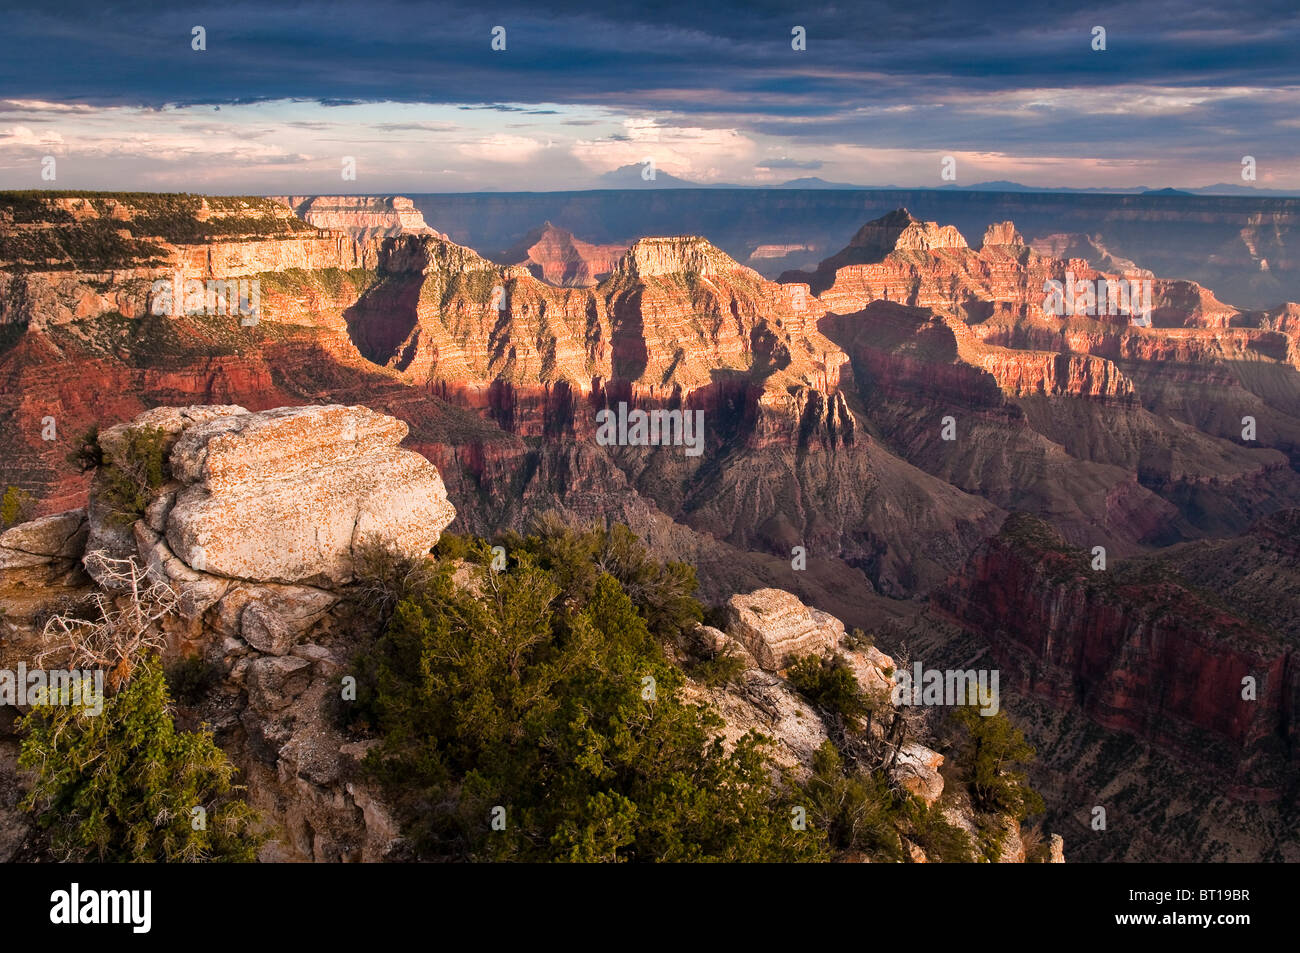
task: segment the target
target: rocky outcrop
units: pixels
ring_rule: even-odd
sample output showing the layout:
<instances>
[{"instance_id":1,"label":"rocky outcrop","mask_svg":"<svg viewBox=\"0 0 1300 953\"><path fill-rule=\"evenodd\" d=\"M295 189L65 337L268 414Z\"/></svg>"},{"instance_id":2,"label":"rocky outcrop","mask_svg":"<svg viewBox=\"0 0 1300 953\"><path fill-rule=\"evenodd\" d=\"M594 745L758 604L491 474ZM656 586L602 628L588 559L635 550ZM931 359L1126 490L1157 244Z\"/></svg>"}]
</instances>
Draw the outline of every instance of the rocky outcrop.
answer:
<instances>
[{"instance_id":1,"label":"rocky outcrop","mask_svg":"<svg viewBox=\"0 0 1300 953\"><path fill-rule=\"evenodd\" d=\"M425 458L397 447L408 431L404 423L364 408L333 405L280 409L256 414L237 406L157 408L100 434L105 463L124 471L139 461L138 434L159 435L165 478L133 525L122 526L120 500L112 498L109 479L95 481L88 524L84 512L61 514L14 528L0 537L0 604L19 621L31 621L34 604L85 596L85 577L48 577L29 595L20 573L77 561L86 545L85 566L107 583L107 568L93 552L137 559L152 580L166 584L178 595L176 614L165 619L166 659L194 655L220 672L223 680L200 713L238 765L251 802L280 834L264 849L263 860L382 860L399 835L378 794L360 779L358 767L367 747L343 737L336 718L337 679L354 655L356 635L340 610L342 595L366 546L414 557L426 553L455 514L436 470ZM31 657L40 638L30 625L12 642L0 637L0 661Z\"/></svg>"},{"instance_id":2,"label":"rocky outcrop","mask_svg":"<svg viewBox=\"0 0 1300 953\"><path fill-rule=\"evenodd\" d=\"M965 569L934 597L934 604L970 631L984 636L1007 684L1066 710L1077 709L1104 727L1131 733L1221 776L1237 798L1278 799L1300 775L1295 757L1300 732L1295 719L1300 683L1287 639L1194 592L1174 574L1131 566L1092 570L1090 555L1065 545L1047 524L1022 514L1009 519L1001 534L976 550Z\"/></svg>"},{"instance_id":3,"label":"rocky outcrop","mask_svg":"<svg viewBox=\"0 0 1300 953\"><path fill-rule=\"evenodd\" d=\"M920 744L908 743L899 752L893 770L895 776L904 789L929 804L934 804L939 801L944 789L944 780L939 770L945 761L942 755Z\"/></svg>"},{"instance_id":4,"label":"rocky outcrop","mask_svg":"<svg viewBox=\"0 0 1300 953\"><path fill-rule=\"evenodd\" d=\"M361 242L404 234L427 235L445 239L446 236L430 227L411 199L400 196L276 196L271 199L287 206L305 222L317 228L342 232Z\"/></svg>"},{"instance_id":5,"label":"rocky outcrop","mask_svg":"<svg viewBox=\"0 0 1300 953\"><path fill-rule=\"evenodd\" d=\"M84 552L87 530L85 510L76 510L57 514L18 525L0 534L0 570L26 569L51 565L78 559L79 553Z\"/></svg>"},{"instance_id":6,"label":"rocky outcrop","mask_svg":"<svg viewBox=\"0 0 1300 953\"><path fill-rule=\"evenodd\" d=\"M745 668L737 684L714 688L688 681L683 690L687 699L711 705L723 718L720 736L726 745L733 745L749 731L757 731L774 740L773 759L778 767L800 777L808 777L816 750L828 739L826 727L813 707L783 678L762 668L745 646L732 635L708 626L699 626L694 634L700 648L707 657L727 653L743 661ZM788 592L781 595L794 599Z\"/></svg>"},{"instance_id":7,"label":"rocky outcrop","mask_svg":"<svg viewBox=\"0 0 1300 953\"><path fill-rule=\"evenodd\" d=\"M1064 840L1062 836L1058 834L1051 834L1049 841L1049 863L1065 863L1064 850Z\"/></svg>"},{"instance_id":8,"label":"rocky outcrop","mask_svg":"<svg viewBox=\"0 0 1300 953\"><path fill-rule=\"evenodd\" d=\"M998 223L990 224L986 230L981 245L981 249L999 246L1008 246L1013 248L1024 247L1026 242L1011 220Z\"/></svg>"},{"instance_id":9,"label":"rocky outcrop","mask_svg":"<svg viewBox=\"0 0 1300 953\"><path fill-rule=\"evenodd\" d=\"M861 227L842 251L819 264L818 272L832 275L839 269L847 266L880 262L893 252L925 252L943 249L964 249L969 246L959 231L951 225L939 226L937 222L921 222L904 208L900 208Z\"/></svg>"},{"instance_id":10,"label":"rocky outcrop","mask_svg":"<svg viewBox=\"0 0 1300 953\"><path fill-rule=\"evenodd\" d=\"M222 577L280 583L329 580L338 584L351 579L359 553L374 545L412 557L427 553L455 515L437 471L425 458L397 447L407 434L406 424L364 408L334 405L249 413L240 408L158 409L106 433L106 458L119 461L125 434L164 423L177 431L169 453L171 483L148 512L148 531L166 539L166 548L189 569ZM92 513L100 499L92 495ZM167 564L165 553L155 560Z\"/></svg>"},{"instance_id":11,"label":"rocky outcrop","mask_svg":"<svg viewBox=\"0 0 1300 953\"><path fill-rule=\"evenodd\" d=\"M730 273L739 273L757 280L762 280L758 273L741 265L697 235L677 237L643 238L636 241L619 262L615 270L618 275L629 278L648 278L691 274L707 277Z\"/></svg>"},{"instance_id":12,"label":"rocky outcrop","mask_svg":"<svg viewBox=\"0 0 1300 953\"><path fill-rule=\"evenodd\" d=\"M551 285L570 287L586 287L596 285L611 273L628 250L626 245L595 245L576 238L573 233L555 226L548 221L541 227L530 232L512 247L492 257L503 264L524 266L535 277Z\"/></svg>"},{"instance_id":13,"label":"rocky outcrop","mask_svg":"<svg viewBox=\"0 0 1300 953\"><path fill-rule=\"evenodd\" d=\"M731 650L752 664L740 693L718 691L710 697L729 717L732 739L765 723L755 712L765 712L767 730L773 730L793 759L787 766L806 773L817 747L827 738L825 726L806 717L808 706L780 676L791 660L804 656L839 659L853 673L862 691L880 705L890 698L896 682L894 660L872 645L864 647L847 639L844 623L832 615L807 606L791 592L770 588L733 596L725 605L726 633L702 626L699 634L711 654ZM905 741L890 760L890 774L902 789L933 805L943 796L944 780L939 770L945 760L941 754L915 741ZM885 716L870 730L881 735Z\"/></svg>"},{"instance_id":14,"label":"rocky outcrop","mask_svg":"<svg viewBox=\"0 0 1300 953\"><path fill-rule=\"evenodd\" d=\"M21 643L33 636L41 615L65 593L73 600L88 582L80 564L89 534L85 508L57 514L15 526L0 534L0 668L11 669L19 661L27 661Z\"/></svg>"},{"instance_id":15,"label":"rocky outcrop","mask_svg":"<svg viewBox=\"0 0 1300 953\"><path fill-rule=\"evenodd\" d=\"M761 589L746 595L733 596L725 606L728 633L745 647L765 671L776 671L784 668L792 657L824 654L837 647L844 633L844 625L829 615L807 607L793 594L779 589Z\"/></svg>"},{"instance_id":16,"label":"rocky outcrop","mask_svg":"<svg viewBox=\"0 0 1300 953\"><path fill-rule=\"evenodd\" d=\"M358 241L348 234L312 228L282 205L267 200L179 195L136 195L81 197L35 197L17 194L0 199L0 324L15 323L41 329L114 314L137 319L155 310L171 312L154 297L155 282L226 280L294 270L356 269L375 268L378 250L374 241Z\"/></svg>"}]
</instances>

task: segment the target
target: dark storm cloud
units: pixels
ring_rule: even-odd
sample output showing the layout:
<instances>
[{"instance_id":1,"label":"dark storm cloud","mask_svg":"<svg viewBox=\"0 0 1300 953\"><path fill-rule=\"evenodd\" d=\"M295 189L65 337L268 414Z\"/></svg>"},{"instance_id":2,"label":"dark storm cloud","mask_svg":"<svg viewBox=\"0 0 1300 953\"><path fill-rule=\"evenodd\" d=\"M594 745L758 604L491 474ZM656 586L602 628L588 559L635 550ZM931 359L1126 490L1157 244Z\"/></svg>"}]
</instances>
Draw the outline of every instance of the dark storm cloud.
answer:
<instances>
[{"instance_id":1,"label":"dark storm cloud","mask_svg":"<svg viewBox=\"0 0 1300 953\"><path fill-rule=\"evenodd\" d=\"M458 109L470 111L481 110L514 113L519 113L531 115L557 115L560 111L552 109L530 109L520 106L496 103L482 104L460 105Z\"/></svg>"},{"instance_id":2,"label":"dark storm cloud","mask_svg":"<svg viewBox=\"0 0 1300 953\"><path fill-rule=\"evenodd\" d=\"M1236 5L1202 0L1099 3L1062 13L1037 2L974 3L963 0L902 4L666 2L596 6L583 2L469 4L386 1L305 3L273 8L240 0L190 12L73 1L52 12L30 3L10 5L0 37L0 86L7 98L152 107L299 99L331 106L388 100L549 114L515 104L590 104L618 110L690 113L696 125L726 125L801 141L951 149L1018 148L1024 155L1094 138L1079 123L1079 113L1106 118L1105 149L1123 150L1125 141L1200 147L1206 138L1243 137L1276 142L1278 121L1296 116L1300 7L1291 0ZM1126 113L1112 111L1096 96L1120 85L1248 90L1181 109L1167 103ZM989 110L1001 94L1021 89L1077 90L1076 98L1045 104L1009 103L1005 111ZM1107 51L1090 49L1092 26L1107 28ZM791 50L791 27L807 30L807 52ZM205 27L207 51L191 50L192 26ZM496 24L507 29L507 51L489 48Z\"/></svg>"},{"instance_id":3,"label":"dark storm cloud","mask_svg":"<svg viewBox=\"0 0 1300 953\"><path fill-rule=\"evenodd\" d=\"M699 4L695 2L609 5L608 13L594 13L592 3L502 3L491 6L392 2L306 3L278 8L238 1L191 12L74 1L50 12L30 3L9 5L0 39L0 86L9 97L131 105L241 102L300 97L334 105L376 100L453 103L604 102L626 108L705 110L752 97L746 108L757 114L806 114L811 105L830 110L867 102L911 101L920 93L1089 84L1285 85L1297 82L1294 52L1300 40L1300 10L1294 2L1245 4L1144 2L1090 5L1077 13L1056 14L1038 2L888 4ZM1095 54L1088 46L1093 24L1108 28L1108 51ZM797 24L807 28L808 52L790 50L790 29ZM499 23L507 28L507 51L490 50L491 28ZM207 51L191 50L191 26L207 29ZM730 99L726 103L688 95L699 91Z\"/></svg>"}]
</instances>

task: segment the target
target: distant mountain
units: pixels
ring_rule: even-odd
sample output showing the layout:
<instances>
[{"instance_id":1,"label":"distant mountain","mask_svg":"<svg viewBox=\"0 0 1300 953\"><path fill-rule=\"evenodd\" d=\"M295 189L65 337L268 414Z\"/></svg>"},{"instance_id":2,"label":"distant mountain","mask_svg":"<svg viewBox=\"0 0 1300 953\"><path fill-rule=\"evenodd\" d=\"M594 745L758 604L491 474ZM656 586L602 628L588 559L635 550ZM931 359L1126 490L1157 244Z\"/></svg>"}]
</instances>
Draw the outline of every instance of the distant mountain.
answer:
<instances>
[{"instance_id":1,"label":"distant mountain","mask_svg":"<svg viewBox=\"0 0 1300 953\"><path fill-rule=\"evenodd\" d=\"M995 180L968 185L950 184L939 188L953 190L993 192L1056 193L1103 194L1136 194L1149 190L1137 187L1127 188L1113 188L1091 187L1078 188L1068 187L1037 187L1006 180Z\"/></svg>"},{"instance_id":2,"label":"distant mountain","mask_svg":"<svg viewBox=\"0 0 1300 953\"><path fill-rule=\"evenodd\" d=\"M1295 190L1280 190L1264 189L1246 185L1227 183L1217 183L1217 184L1191 189L1190 192L1201 195L1232 195L1282 197L1296 197L1299 193Z\"/></svg>"},{"instance_id":3,"label":"distant mountain","mask_svg":"<svg viewBox=\"0 0 1300 953\"><path fill-rule=\"evenodd\" d=\"M1036 187L1005 180L996 180L969 185L950 184L939 188L947 190L1069 194L1124 194L1165 195L1225 195L1271 197L1296 197L1296 191L1262 189L1250 186L1225 183L1193 188L1185 188L1137 186L1133 187L1087 187L1083 188L1063 187ZM895 187L873 187L882 190Z\"/></svg>"},{"instance_id":4,"label":"distant mountain","mask_svg":"<svg viewBox=\"0 0 1300 953\"><path fill-rule=\"evenodd\" d=\"M1032 186L1008 180L992 180L967 185L951 183L927 189L889 185L864 185L830 181L814 176L799 177L773 186L729 183L700 183L678 177L659 169L652 181L642 178L643 164L633 163L600 175L597 179L596 189L737 189L752 190L775 189L786 190L923 191L947 192L966 191L995 193L1188 196L1195 195L1218 195L1272 197L1297 197L1297 191L1271 190L1227 183L1184 189L1144 186L1120 187L1048 187Z\"/></svg>"},{"instance_id":5,"label":"distant mountain","mask_svg":"<svg viewBox=\"0 0 1300 953\"><path fill-rule=\"evenodd\" d=\"M795 179L782 183L774 188L790 189L866 189L866 186L844 183L832 182L813 176Z\"/></svg>"},{"instance_id":6,"label":"distant mountain","mask_svg":"<svg viewBox=\"0 0 1300 953\"><path fill-rule=\"evenodd\" d=\"M729 187L727 186L709 186L683 179L672 175L661 169L655 169L653 179L644 178L643 173L646 167L641 163L632 163L603 174L598 177L599 189L616 189L697 188Z\"/></svg>"}]
</instances>

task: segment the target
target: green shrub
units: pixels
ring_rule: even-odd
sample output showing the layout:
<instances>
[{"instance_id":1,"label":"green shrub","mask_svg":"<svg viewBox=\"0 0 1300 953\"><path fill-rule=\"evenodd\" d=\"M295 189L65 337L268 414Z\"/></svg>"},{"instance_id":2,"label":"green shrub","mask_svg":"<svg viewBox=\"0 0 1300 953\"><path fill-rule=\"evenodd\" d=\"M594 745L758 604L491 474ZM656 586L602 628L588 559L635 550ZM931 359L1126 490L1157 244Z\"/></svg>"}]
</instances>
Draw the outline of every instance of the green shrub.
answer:
<instances>
[{"instance_id":1,"label":"green shrub","mask_svg":"<svg viewBox=\"0 0 1300 953\"><path fill-rule=\"evenodd\" d=\"M980 715L978 707L966 705L954 708L952 718L961 730L957 759L960 770L969 788L974 806L980 812L1009 815L1017 819L1042 812L1044 808L1042 798L1028 785L1023 767L1035 758L1035 750L1002 712L990 716Z\"/></svg>"},{"instance_id":2,"label":"green shrub","mask_svg":"<svg viewBox=\"0 0 1300 953\"><path fill-rule=\"evenodd\" d=\"M826 740L814 755L813 771L804 788L809 818L817 829L824 831L832 848L839 852L864 852L874 861L898 862L904 860L904 851L899 832L904 820L903 804L882 775L856 770L848 770L834 744Z\"/></svg>"},{"instance_id":3,"label":"green shrub","mask_svg":"<svg viewBox=\"0 0 1300 953\"><path fill-rule=\"evenodd\" d=\"M849 647L855 650L864 651L871 648L874 644L874 635L867 633L859 627L855 627L847 634L846 641Z\"/></svg>"},{"instance_id":4,"label":"green shrub","mask_svg":"<svg viewBox=\"0 0 1300 953\"><path fill-rule=\"evenodd\" d=\"M691 672L693 678L711 687L721 687L739 682L741 676L748 667L743 655L732 647L728 646L711 658L698 662Z\"/></svg>"},{"instance_id":5,"label":"green shrub","mask_svg":"<svg viewBox=\"0 0 1300 953\"><path fill-rule=\"evenodd\" d=\"M366 770L381 783L419 859L622 861L755 861L817 859L826 855L823 835L791 828L788 795L774 783L765 740L750 733L727 752L718 736L718 716L678 697L685 678L663 650L663 637L691 611L681 604L683 577L652 571L625 536L575 532L552 524L527 537L504 537L512 561L504 574L479 564L479 582L469 589L451 583L452 566L444 561L395 607L391 620L359 669L358 702L382 741L366 759ZM636 581L637 599L627 590L617 574ZM494 812L505 828L492 829Z\"/></svg>"},{"instance_id":6,"label":"green shrub","mask_svg":"<svg viewBox=\"0 0 1300 953\"><path fill-rule=\"evenodd\" d=\"M480 561L486 558L490 558L490 547L484 542L473 537L444 532L440 536L439 541L434 548L434 552L438 559L452 561L464 560L473 561Z\"/></svg>"},{"instance_id":7,"label":"green shrub","mask_svg":"<svg viewBox=\"0 0 1300 953\"><path fill-rule=\"evenodd\" d=\"M75 466L80 474L101 468L104 464L103 451L99 444L99 430L98 425L93 425L77 439L74 449L66 457L67 462Z\"/></svg>"},{"instance_id":8,"label":"green shrub","mask_svg":"<svg viewBox=\"0 0 1300 953\"><path fill-rule=\"evenodd\" d=\"M111 519L120 525L130 525L143 516L145 509L155 493L169 478L166 459L167 432L161 428L135 428L127 432L121 463L108 463L100 469L104 497L113 511Z\"/></svg>"},{"instance_id":9,"label":"green shrub","mask_svg":"<svg viewBox=\"0 0 1300 953\"><path fill-rule=\"evenodd\" d=\"M0 500L0 529L6 529L30 519L34 506L34 501L31 495L19 487L10 484L5 490L3 496Z\"/></svg>"},{"instance_id":10,"label":"green shrub","mask_svg":"<svg viewBox=\"0 0 1300 953\"><path fill-rule=\"evenodd\" d=\"M118 862L246 862L254 860L263 838L255 832L257 816L238 795L239 789L233 782L236 771L207 731L178 731L169 710L170 701L161 667L156 658L141 662L130 681L104 700L103 712L92 716L79 707L53 706L35 708L20 722L21 742L19 765L35 773L35 779L22 807L36 815L38 826L50 830L55 851L67 860ZM205 829L197 829L195 807L206 811Z\"/></svg>"},{"instance_id":11,"label":"green shrub","mask_svg":"<svg viewBox=\"0 0 1300 953\"><path fill-rule=\"evenodd\" d=\"M200 655L192 655L179 660L165 671L166 683L173 697L183 705L192 706L199 704L220 678L221 670L219 666L206 660Z\"/></svg>"},{"instance_id":12,"label":"green shrub","mask_svg":"<svg viewBox=\"0 0 1300 953\"><path fill-rule=\"evenodd\" d=\"M787 669L787 678L796 689L813 703L826 711L843 717L850 726L856 725L861 718L874 708L873 702L862 689L855 675L841 654L828 658L811 655L799 657Z\"/></svg>"},{"instance_id":13,"label":"green shrub","mask_svg":"<svg viewBox=\"0 0 1300 953\"><path fill-rule=\"evenodd\" d=\"M908 838L924 850L930 862L953 863L967 863L973 861L973 847L969 835L961 828L949 822L944 816L938 803L931 805L918 798L914 797L909 799L905 812L909 823Z\"/></svg>"},{"instance_id":14,"label":"green shrub","mask_svg":"<svg viewBox=\"0 0 1300 953\"><path fill-rule=\"evenodd\" d=\"M647 549L627 526L615 523L605 534L596 557L597 565L616 579L644 615L651 632L661 639L675 641L703 619L703 608L694 597L698 584L694 567L682 562L660 563L652 558Z\"/></svg>"}]
</instances>

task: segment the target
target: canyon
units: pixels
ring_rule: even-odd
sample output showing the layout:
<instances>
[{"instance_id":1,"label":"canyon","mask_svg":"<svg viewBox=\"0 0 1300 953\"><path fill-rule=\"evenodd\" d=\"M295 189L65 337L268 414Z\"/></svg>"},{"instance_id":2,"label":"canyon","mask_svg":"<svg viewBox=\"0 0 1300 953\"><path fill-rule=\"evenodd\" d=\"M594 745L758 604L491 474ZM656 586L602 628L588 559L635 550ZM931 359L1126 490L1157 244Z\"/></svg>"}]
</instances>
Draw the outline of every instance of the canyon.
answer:
<instances>
[{"instance_id":1,"label":"canyon","mask_svg":"<svg viewBox=\"0 0 1300 953\"><path fill-rule=\"evenodd\" d=\"M1107 268L1107 255L1158 275L1186 278L1215 289L1221 298L1243 308L1261 309L1300 299L1300 269L1296 254L1300 198L1147 194L1074 194L946 189L674 189L515 193L408 194L417 208L455 242L483 249L508 248L537 223L548 220L594 244L628 243L643 235L703 234L733 257L773 278L790 269L811 270L866 223L899 208L954 227L973 245L991 224L1012 219L1032 246L1061 257L1081 253L1094 267Z\"/></svg>"},{"instance_id":2,"label":"canyon","mask_svg":"<svg viewBox=\"0 0 1300 953\"><path fill-rule=\"evenodd\" d=\"M746 220L748 252L702 228L699 234L621 234L614 213L598 228L504 233L557 198L476 197L507 253L488 257L450 239L464 236L467 198L286 196L283 200L15 193L0 195L0 479L30 501L29 516L49 518L85 507L94 489L66 458L88 427L104 434L154 408L223 405L227 422L281 408L360 407L386 419L365 459L409 454L386 465L397 486L435 468L450 530L487 536L552 511L574 526L626 522L659 554L696 565L705 599L720 606L737 593L776 590L841 622L874 630L883 649L924 646L926 664L987 655L1004 672L1004 708L1038 746L1053 825L1084 811L1080 790L1122 786L1125 816L1150 819L1173 795L1143 786L1100 753L1123 744L1155 764L1173 790L1185 779L1217 778L1222 790L1182 807L1199 836L1117 824L1104 844L1072 828L1086 859L1246 859L1300 851L1286 812L1298 789L1294 615L1259 616L1268 592L1288 591L1295 555L1285 544L1300 506L1300 304L1260 297L1238 308L1192 279L1163 277L1171 250L1154 259L1117 238L1200 214L1216 230L1236 222L1237 200L1126 196L1117 209L1080 199L1072 215L1097 214L1089 230L1060 212L1061 197L1017 196L1031 222L988 221L968 244L972 205L952 224L923 220L902 207L856 223L846 246L819 262L798 259L838 241L757 230ZM205 497L144 539L183 559L240 506L261 499L255 471L206 450L181 467L179 496ZM262 318L251 327L228 315L152 315L148 288L178 272L189 278L259 280ZM1152 280L1152 326L1139 328L1122 315L1045 314L1044 284L1069 274L1092 282L1140 276ZM703 413L701 456L676 447L605 446L597 439L598 413L619 408ZM697 222L721 220L734 199L714 189L695 196ZM597 215L599 196L530 219L570 222ZM780 201L840 208L847 198L754 197L754 216ZM664 217L682 208L668 191L630 197ZM300 560L287 558L264 584L301 586ZM1292 237L1293 202L1274 200L1275 235ZM1274 291L1287 287L1287 253L1268 252ZM1246 674L1258 679L1258 703L1244 708L1235 694ZM1228 284L1260 291L1247 263ZM337 492L353 494L344 457L338 462ZM372 420L355 410L352 427L360 441ZM437 525L438 506L409 519ZM1098 546L1109 568L1086 568ZM211 558L244 559L216 545Z\"/></svg>"}]
</instances>

